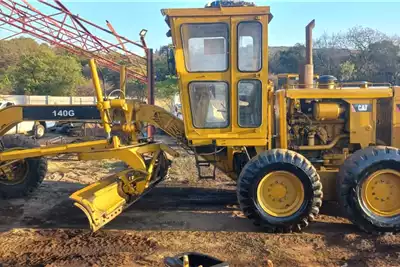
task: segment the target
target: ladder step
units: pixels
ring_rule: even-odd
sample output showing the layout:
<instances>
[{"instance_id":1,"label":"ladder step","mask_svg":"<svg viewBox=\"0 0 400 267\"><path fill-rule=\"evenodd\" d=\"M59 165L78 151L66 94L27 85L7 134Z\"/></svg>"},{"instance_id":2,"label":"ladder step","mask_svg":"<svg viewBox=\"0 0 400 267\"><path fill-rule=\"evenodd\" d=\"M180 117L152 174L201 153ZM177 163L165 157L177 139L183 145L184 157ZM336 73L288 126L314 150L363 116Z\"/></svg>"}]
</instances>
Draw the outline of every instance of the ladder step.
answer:
<instances>
[{"instance_id":1,"label":"ladder step","mask_svg":"<svg viewBox=\"0 0 400 267\"><path fill-rule=\"evenodd\" d=\"M197 166L202 167L209 167L212 165L208 162L199 162L198 161Z\"/></svg>"},{"instance_id":2,"label":"ladder step","mask_svg":"<svg viewBox=\"0 0 400 267\"><path fill-rule=\"evenodd\" d=\"M195 164L202 166L210 166L210 164L218 163L215 161L197 161L197 163Z\"/></svg>"},{"instance_id":3,"label":"ladder step","mask_svg":"<svg viewBox=\"0 0 400 267\"><path fill-rule=\"evenodd\" d=\"M200 181L201 180L214 179L216 178L213 176L199 176Z\"/></svg>"},{"instance_id":4,"label":"ladder step","mask_svg":"<svg viewBox=\"0 0 400 267\"><path fill-rule=\"evenodd\" d=\"M214 165L213 167L211 171L212 171L212 175L202 175L202 172L201 167L209 167L212 165L207 166L201 165L197 165L197 167L198 175L199 179L215 179L216 168Z\"/></svg>"},{"instance_id":5,"label":"ladder step","mask_svg":"<svg viewBox=\"0 0 400 267\"><path fill-rule=\"evenodd\" d=\"M213 160L209 160L205 161L201 160L195 161L198 163L215 163L218 161Z\"/></svg>"},{"instance_id":6,"label":"ladder step","mask_svg":"<svg viewBox=\"0 0 400 267\"><path fill-rule=\"evenodd\" d=\"M200 180L203 179L215 179L216 173L216 166L215 166L217 162L215 154L214 155L214 159L212 160L204 160L197 152L196 154L196 150L194 148L194 153L196 164L197 169L198 173L198 177ZM202 169L201 171L202 166L204 168L208 168L212 167L211 172L212 170L212 175L202 175ZM216 148L213 149L216 151Z\"/></svg>"}]
</instances>

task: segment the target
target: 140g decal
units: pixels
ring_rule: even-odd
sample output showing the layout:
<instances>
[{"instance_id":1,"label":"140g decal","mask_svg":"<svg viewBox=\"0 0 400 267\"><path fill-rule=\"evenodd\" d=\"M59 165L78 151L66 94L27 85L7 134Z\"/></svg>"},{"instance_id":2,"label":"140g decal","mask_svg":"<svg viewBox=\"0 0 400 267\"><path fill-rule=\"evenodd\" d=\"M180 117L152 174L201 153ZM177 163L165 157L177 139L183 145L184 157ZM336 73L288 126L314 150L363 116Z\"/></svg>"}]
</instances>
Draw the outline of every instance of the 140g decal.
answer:
<instances>
[{"instance_id":1,"label":"140g decal","mask_svg":"<svg viewBox=\"0 0 400 267\"><path fill-rule=\"evenodd\" d=\"M75 115L75 111L73 110L53 110L52 115L53 113L54 117L74 117Z\"/></svg>"},{"instance_id":2,"label":"140g decal","mask_svg":"<svg viewBox=\"0 0 400 267\"><path fill-rule=\"evenodd\" d=\"M60 106L52 105L48 105L44 106L23 106L23 116L24 120L54 121L57 120L100 120L100 114L96 106L97 105L81 105L77 106L67 105L58 105Z\"/></svg>"}]
</instances>

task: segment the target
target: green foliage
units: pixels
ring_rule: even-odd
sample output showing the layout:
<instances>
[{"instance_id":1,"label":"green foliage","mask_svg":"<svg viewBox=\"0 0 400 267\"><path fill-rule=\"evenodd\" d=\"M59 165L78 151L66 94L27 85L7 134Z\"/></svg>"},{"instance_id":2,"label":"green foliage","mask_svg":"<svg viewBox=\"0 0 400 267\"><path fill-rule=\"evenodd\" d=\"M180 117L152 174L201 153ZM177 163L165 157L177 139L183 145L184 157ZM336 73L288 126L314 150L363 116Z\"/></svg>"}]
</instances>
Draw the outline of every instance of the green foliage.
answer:
<instances>
[{"instance_id":1,"label":"green foliage","mask_svg":"<svg viewBox=\"0 0 400 267\"><path fill-rule=\"evenodd\" d=\"M12 69L10 73L14 90L16 94L36 95L51 95L58 96L67 95L65 96L75 95L77 86L83 82L83 77L81 73L81 66L75 58L66 55L58 56L50 49L42 49L37 52L21 56L19 61Z\"/></svg>"},{"instance_id":2,"label":"green foliage","mask_svg":"<svg viewBox=\"0 0 400 267\"><path fill-rule=\"evenodd\" d=\"M154 59L155 73L155 77L156 81L163 81L169 79L168 77L172 74L168 68L168 45L164 45L166 46L161 46L160 49L155 52Z\"/></svg>"},{"instance_id":3,"label":"green foliage","mask_svg":"<svg viewBox=\"0 0 400 267\"><path fill-rule=\"evenodd\" d=\"M300 44L296 44L296 45L285 50L281 51L277 54L270 61L270 72L275 73L298 73L301 65L305 57L305 53L304 46Z\"/></svg>"},{"instance_id":4,"label":"green foliage","mask_svg":"<svg viewBox=\"0 0 400 267\"><path fill-rule=\"evenodd\" d=\"M154 60L155 72L155 77L156 81L162 81L166 80L168 75L170 75L168 68L167 59L163 57L164 58L158 58Z\"/></svg>"},{"instance_id":5,"label":"green foliage","mask_svg":"<svg viewBox=\"0 0 400 267\"><path fill-rule=\"evenodd\" d=\"M357 26L349 29L347 32L329 35L325 33L314 41L313 57L314 61L314 72L320 75L329 74L337 77L343 81L355 81L388 82L394 84L400 84L400 40L396 37L390 37L376 30ZM281 73L299 72L299 68L304 62L304 47L297 44L295 47L283 48L273 54L269 59L270 66L269 71L274 74Z\"/></svg>"},{"instance_id":6,"label":"green foliage","mask_svg":"<svg viewBox=\"0 0 400 267\"><path fill-rule=\"evenodd\" d=\"M179 91L177 77L173 76L168 67L168 54L169 44L164 46L160 47L160 49L156 51L154 56L154 60L156 79L155 91L156 97L162 99L167 100L171 100Z\"/></svg>"},{"instance_id":7,"label":"green foliage","mask_svg":"<svg viewBox=\"0 0 400 267\"><path fill-rule=\"evenodd\" d=\"M6 72L9 67L14 66L18 62L20 57L23 55L29 54L35 52L39 50L48 48L48 46L44 44L40 45L32 39L28 38L15 38L15 39L0 41L0 75L2 75Z\"/></svg>"},{"instance_id":8,"label":"green foliage","mask_svg":"<svg viewBox=\"0 0 400 267\"><path fill-rule=\"evenodd\" d=\"M393 40L384 40L382 41L373 43L369 47L371 54L369 58L373 65L373 69L375 72L376 82L389 82L393 84L400 81L400 46L395 44Z\"/></svg>"},{"instance_id":9,"label":"green foliage","mask_svg":"<svg viewBox=\"0 0 400 267\"><path fill-rule=\"evenodd\" d=\"M178 85L177 82L177 78L173 76L167 76L167 78L166 79L162 81L156 82L156 97L162 98L163 99L167 99L171 100L179 91Z\"/></svg>"},{"instance_id":10,"label":"green foliage","mask_svg":"<svg viewBox=\"0 0 400 267\"><path fill-rule=\"evenodd\" d=\"M99 68L100 70L100 74L99 78L104 80L104 82L106 82L110 84L115 88L120 88L120 75L118 72L111 70L107 68Z\"/></svg>"},{"instance_id":11,"label":"green foliage","mask_svg":"<svg viewBox=\"0 0 400 267\"><path fill-rule=\"evenodd\" d=\"M133 97L131 98L137 99L141 101L146 101L147 97L147 89L145 84L139 81L135 80L128 80L126 87L126 93L128 97Z\"/></svg>"},{"instance_id":12,"label":"green foliage","mask_svg":"<svg viewBox=\"0 0 400 267\"><path fill-rule=\"evenodd\" d=\"M9 40L4 40L0 41L0 94L11 94L13 91L13 87L10 73L12 69L19 60L21 55L25 55L46 47L46 45L40 45L32 39L28 38L16 38Z\"/></svg>"},{"instance_id":13,"label":"green foliage","mask_svg":"<svg viewBox=\"0 0 400 267\"><path fill-rule=\"evenodd\" d=\"M343 81L347 81L352 80L356 72L356 68L355 64L349 61L347 61L340 64L340 76L339 78Z\"/></svg>"},{"instance_id":14,"label":"green foliage","mask_svg":"<svg viewBox=\"0 0 400 267\"><path fill-rule=\"evenodd\" d=\"M8 73L4 73L3 75L0 75L0 94L11 94L13 90L11 81L10 80Z\"/></svg>"}]
</instances>

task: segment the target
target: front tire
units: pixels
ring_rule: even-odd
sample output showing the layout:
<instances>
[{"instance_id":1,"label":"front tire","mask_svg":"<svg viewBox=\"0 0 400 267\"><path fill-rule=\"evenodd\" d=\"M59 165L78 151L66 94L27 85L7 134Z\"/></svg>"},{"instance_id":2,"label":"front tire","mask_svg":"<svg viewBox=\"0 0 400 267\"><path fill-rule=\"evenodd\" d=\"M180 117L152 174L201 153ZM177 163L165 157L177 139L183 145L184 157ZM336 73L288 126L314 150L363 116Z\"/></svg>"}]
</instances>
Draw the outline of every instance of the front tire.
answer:
<instances>
[{"instance_id":1,"label":"front tire","mask_svg":"<svg viewBox=\"0 0 400 267\"><path fill-rule=\"evenodd\" d=\"M339 196L339 201L346 217L362 230L371 233L394 232L400 232L400 150L396 148L381 146L364 148L357 151L348 158L340 168L337 189Z\"/></svg>"},{"instance_id":2,"label":"front tire","mask_svg":"<svg viewBox=\"0 0 400 267\"><path fill-rule=\"evenodd\" d=\"M257 225L264 227L268 232L285 232L300 231L307 226L317 215L322 204L322 185L318 173L309 161L303 156L293 151L282 149L273 149L260 154L251 159L244 167L238 179L237 195L240 206L245 215Z\"/></svg>"},{"instance_id":3,"label":"front tire","mask_svg":"<svg viewBox=\"0 0 400 267\"><path fill-rule=\"evenodd\" d=\"M4 198L15 198L25 196L29 194L39 187L46 175L47 171L47 159L43 157L39 157L35 158L29 158L13 162L9 164L5 172L0 172L0 195ZM8 151L9 150L20 150L28 148L35 148L41 146L33 139L23 135L7 135L0 138L2 145L0 146L0 150ZM0 166L2 165L8 162L0 162Z\"/></svg>"}]
</instances>

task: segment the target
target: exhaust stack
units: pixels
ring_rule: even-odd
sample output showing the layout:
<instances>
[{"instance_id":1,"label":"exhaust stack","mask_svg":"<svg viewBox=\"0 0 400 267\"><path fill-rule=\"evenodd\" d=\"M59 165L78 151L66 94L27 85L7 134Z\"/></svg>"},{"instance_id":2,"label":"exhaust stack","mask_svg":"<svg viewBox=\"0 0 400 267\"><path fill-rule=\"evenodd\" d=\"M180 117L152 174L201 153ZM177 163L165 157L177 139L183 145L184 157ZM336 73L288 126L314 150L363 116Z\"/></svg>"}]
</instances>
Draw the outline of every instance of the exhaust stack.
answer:
<instances>
[{"instance_id":1,"label":"exhaust stack","mask_svg":"<svg viewBox=\"0 0 400 267\"><path fill-rule=\"evenodd\" d=\"M306 27L306 57L304 66L301 68L300 73L300 83L302 88L313 88L314 82L313 83L314 78L313 59L313 49L312 30L314 29L315 25L315 20L312 20Z\"/></svg>"}]
</instances>

